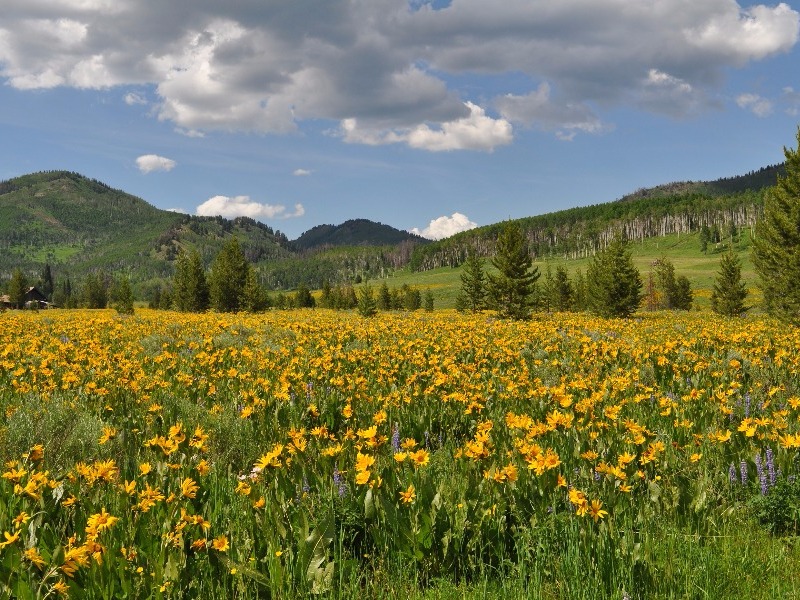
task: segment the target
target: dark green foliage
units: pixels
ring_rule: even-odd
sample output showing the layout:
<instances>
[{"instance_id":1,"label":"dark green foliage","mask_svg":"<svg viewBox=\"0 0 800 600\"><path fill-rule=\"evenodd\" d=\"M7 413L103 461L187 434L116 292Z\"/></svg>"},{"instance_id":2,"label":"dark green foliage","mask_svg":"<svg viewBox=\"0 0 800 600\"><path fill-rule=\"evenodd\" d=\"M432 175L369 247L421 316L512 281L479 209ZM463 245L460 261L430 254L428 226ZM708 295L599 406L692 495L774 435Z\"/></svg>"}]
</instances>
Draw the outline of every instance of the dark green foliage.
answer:
<instances>
[{"instance_id":1,"label":"dark green foliage","mask_svg":"<svg viewBox=\"0 0 800 600\"><path fill-rule=\"evenodd\" d=\"M713 285L711 297L711 305L714 312L728 317L741 316L747 309L743 303L748 294L746 287L741 278L741 263L738 257L731 249L720 258L720 269Z\"/></svg>"},{"instance_id":2,"label":"dark green foliage","mask_svg":"<svg viewBox=\"0 0 800 600\"><path fill-rule=\"evenodd\" d=\"M763 218L756 224L752 258L755 269L759 275L767 311L790 323L800 324L800 248L800 126L797 132L798 149L785 149L786 163L785 175L778 178L777 184L766 194Z\"/></svg>"},{"instance_id":3,"label":"dark green foliage","mask_svg":"<svg viewBox=\"0 0 800 600\"><path fill-rule=\"evenodd\" d=\"M270 307L270 298L266 291L259 283L255 270L251 267L248 271L243 294L243 309L249 312L262 312Z\"/></svg>"},{"instance_id":4,"label":"dark green foliage","mask_svg":"<svg viewBox=\"0 0 800 600\"><path fill-rule=\"evenodd\" d=\"M294 296L293 305L298 308L311 308L315 307L315 301L308 287L302 284L296 291Z\"/></svg>"},{"instance_id":5,"label":"dark green foliage","mask_svg":"<svg viewBox=\"0 0 800 600\"><path fill-rule=\"evenodd\" d=\"M129 279L125 276L116 281L112 290L112 306L118 313L123 314L130 315L134 313L134 298Z\"/></svg>"},{"instance_id":6,"label":"dark green foliage","mask_svg":"<svg viewBox=\"0 0 800 600\"><path fill-rule=\"evenodd\" d=\"M647 310L690 310L692 305L693 297L689 280L684 276L676 276L674 266L668 258L663 256L652 263L648 281L648 289L646 297Z\"/></svg>"},{"instance_id":7,"label":"dark green foliage","mask_svg":"<svg viewBox=\"0 0 800 600\"><path fill-rule=\"evenodd\" d=\"M461 288L456 300L456 306L458 310L463 311L477 312L485 308L486 294L486 277L482 260L474 249L471 249L468 254L460 277L461 283Z\"/></svg>"},{"instance_id":8,"label":"dark green foliage","mask_svg":"<svg viewBox=\"0 0 800 600\"><path fill-rule=\"evenodd\" d=\"M27 279L23 272L19 269L15 269L12 275L12 277L8 286L8 293L11 304L15 308L20 309L24 307L26 294L29 288Z\"/></svg>"},{"instance_id":9,"label":"dark green foliage","mask_svg":"<svg viewBox=\"0 0 800 600\"><path fill-rule=\"evenodd\" d=\"M243 296L250 267L241 248L238 238L232 236L222 249L213 262L209 282L211 306L218 312L237 312L244 309L243 302Z\"/></svg>"},{"instance_id":10,"label":"dark green foliage","mask_svg":"<svg viewBox=\"0 0 800 600\"><path fill-rule=\"evenodd\" d=\"M552 285L551 309L555 311L562 312L571 310L573 306L574 290L568 276L567 270L563 265L559 265L556 269Z\"/></svg>"},{"instance_id":11,"label":"dark green foliage","mask_svg":"<svg viewBox=\"0 0 800 600\"><path fill-rule=\"evenodd\" d=\"M83 291L83 304L86 308L93 309L103 309L107 307L109 286L106 275L98 270L87 275L84 280Z\"/></svg>"},{"instance_id":12,"label":"dark green foliage","mask_svg":"<svg viewBox=\"0 0 800 600\"><path fill-rule=\"evenodd\" d=\"M365 284L359 288L357 308L359 314L364 317L371 317L375 315L377 311L377 307L376 302L372 288L367 284Z\"/></svg>"},{"instance_id":13,"label":"dark green foliage","mask_svg":"<svg viewBox=\"0 0 800 600\"><path fill-rule=\"evenodd\" d=\"M54 282L51 268L49 263L46 263L42 273L41 280L39 286L39 291L45 296L48 301L52 300L52 295L54 291Z\"/></svg>"},{"instance_id":14,"label":"dark green foliage","mask_svg":"<svg viewBox=\"0 0 800 600\"><path fill-rule=\"evenodd\" d=\"M573 286L573 296L572 309L578 311L584 311L588 309L587 286L582 270L578 269L574 274L572 288Z\"/></svg>"},{"instance_id":15,"label":"dark green foliage","mask_svg":"<svg viewBox=\"0 0 800 600\"><path fill-rule=\"evenodd\" d=\"M387 283L383 282L379 289L377 301L377 309L384 311L391 310L392 306L392 300L390 292Z\"/></svg>"},{"instance_id":16,"label":"dark green foliage","mask_svg":"<svg viewBox=\"0 0 800 600\"><path fill-rule=\"evenodd\" d=\"M628 317L638 309L641 299L642 281L638 270L634 266L628 244L622 237L617 236L606 249L596 255L588 268L586 278L588 308L595 314L605 317Z\"/></svg>"},{"instance_id":17,"label":"dark green foliage","mask_svg":"<svg viewBox=\"0 0 800 600\"><path fill-rule=\"evenodd\" d=\"M307 249L330 246L392 246L409 241L422 244L429 243L429 240L408 232L400 230L385 224L373 222L366 219L353 219L338 225L318 225L303 233L293 244L300 249Z\"/></svg>"},{"instance_id":18,"label":"dark green foliage","mask_svg":"<svg viewBox=\"0 0 800 600\"><path fill-rule=\"evenodd\" d=\"M767 494L756 496L753 501L753 505L758 521L776 535L798 535L800 525L800 480L795 475L787 478L781 478L769 489Z\"/></svg>"},{"instance_id":19,"label":"dark green foliage","mask_svg":"<svg viewBox=\"0 0 800 600\"><path fill-rule=\"evenodd\" d=\"M69 276L66 276L57 282L54 290L52 302L56 307L63 308L75 308L77 304L75 296L73 294L72 285Z\"/></svg>"},{"instance_id":20,"label":"dark green foliage","mask_svg":"<svg viewBox=\"0 0 800 600\"><path fill-rule=\"evenodd\" d=\"M492 263L499 273L488 275L487 294L489 307L497 311L502 318L523 319L529 318L537 281L540 275L537 268L532 266L532 261L522 229L517 223L509 222L505 226L497 241L497 251Z\"/></svg>"},{"instance_id":21,"label":"dark green foliage","mask_svg":"<svg viewBox=\"0 0 800 600\"><path fill-rule=\"evenodd\" d=\"M203 312L209 308L210 292L201 257L197 250L188 251L181 250L176 258L173 285L172 301L176 310L184 312Z\"/></svg>"},{"instance_id":22,"label":"dark green foliage","mask_svg":"<svg viewBox=\"0 0 800 600\"><path fill-rule=\"evenodd\" d=\"M429 288L424 295L424 308L426 312L432 312L434 309L434 296L432 291Z\"/></svg>"},{"instance_id":23,"label":"dark green foliage","mask_svg":"<svg viewBox=\"0 0 800 600\"><path fill-rule=\"evenodd\" d=\"M420 309L422 305L422 297L419 290L404 283L401 289L403 300L403 304L402 308L409 311L414 311Z\"/></svg>"}]
</instances>

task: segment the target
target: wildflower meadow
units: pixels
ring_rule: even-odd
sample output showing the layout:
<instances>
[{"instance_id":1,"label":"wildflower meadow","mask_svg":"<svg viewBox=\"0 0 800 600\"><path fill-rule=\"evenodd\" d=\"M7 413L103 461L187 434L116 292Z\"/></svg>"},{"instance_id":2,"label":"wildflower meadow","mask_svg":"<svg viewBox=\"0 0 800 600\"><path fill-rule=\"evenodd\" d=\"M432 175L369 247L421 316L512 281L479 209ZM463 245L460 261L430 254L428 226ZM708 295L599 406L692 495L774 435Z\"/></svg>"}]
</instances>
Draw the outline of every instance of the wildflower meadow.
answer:
<instances>
[{"instance_id":1,"label":"wildflower meadow","mask_svg":"<svg viewBox=\"0 0 800 600\"><path fill-rule=\"evenodd\" d=\"M70 598L521 597L527 598L800 597L800 554L795 543L800 513L800 331L758 315L733 320L704 313L648 313L620 321L577 314L537 315L529 322L506 322L481 313L467 316L452 311L381 313L373 318L326 310L273 311L260 315L185 314L142 309L127 317L108 311L10 311L0 315L0 598Z\"/></svg>"}]
</instances>

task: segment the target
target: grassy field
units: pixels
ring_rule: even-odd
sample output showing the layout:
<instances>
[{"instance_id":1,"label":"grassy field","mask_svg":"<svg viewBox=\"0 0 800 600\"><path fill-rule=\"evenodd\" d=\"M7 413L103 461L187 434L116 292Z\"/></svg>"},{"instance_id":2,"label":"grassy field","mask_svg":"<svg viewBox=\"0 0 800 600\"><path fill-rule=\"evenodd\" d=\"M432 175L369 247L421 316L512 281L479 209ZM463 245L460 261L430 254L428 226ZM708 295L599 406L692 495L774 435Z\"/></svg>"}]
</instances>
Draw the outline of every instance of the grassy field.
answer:
<instances>
[{"instance_id":1,"label":"grassy field","mask_svg":"<svg viewBox=\"0 0 800 600\"><path fill-rule=\"evenodd\" d=\"M674 264L676 275L685 275L689 280L695 293L695 306L706 310L710 305L710 292L719 267L720 256L731 246L729 240L719 244L710 244L705 254L700 251L699 234L685 235L671 235L647 239L642 242L630 244L634 263L645 281L653 261L664 256ZM422 272L399 271L387 280L389 287L398 287L406 284L423 289L431 289L435 296L437 308L453 308L461 285L460 276L463 269L446 267ZM761 296L757 283L758 279L749 257L751 244L749 230L743 230L733 246L742 263L742 277L750 293L749 303L756 306ZM564 266L572 276L579 269L585 274L590 263L590 258L572 260L561 257L554 257L533 262L542 275L541 283L548 265L554 273L557 266ZM491 273L491 259L487 259L484 264Z\"/></svg>"},{"instance_id":2,"label":"grassy field","mask_svg":"<svg viewBox=\"0 0 800 600\"><path fill-rule=\"evenodd\" d=\"M538 315L527 323L497 321L487 314L465 316L449 311L380 314L372 319L326 310L273 311L263 315L193 315L144 310L126 318L109 311L56 311L0 313L0 460L0 597L29 598L473 598L800 598L800 551L796 542L800 512L800 332L758 315L729 321L707 313L641 313L628 320L606 320L578 314Z\"/></svg>"}]
</instances>

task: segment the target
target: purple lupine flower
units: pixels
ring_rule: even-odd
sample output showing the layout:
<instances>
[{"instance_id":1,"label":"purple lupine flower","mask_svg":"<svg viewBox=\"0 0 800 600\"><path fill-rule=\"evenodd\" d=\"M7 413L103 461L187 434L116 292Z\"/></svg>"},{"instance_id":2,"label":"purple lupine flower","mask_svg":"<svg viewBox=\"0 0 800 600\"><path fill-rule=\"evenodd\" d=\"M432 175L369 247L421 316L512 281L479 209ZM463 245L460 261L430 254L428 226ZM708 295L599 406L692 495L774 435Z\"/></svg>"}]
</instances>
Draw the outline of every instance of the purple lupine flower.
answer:
<instances>
[{"instance_id":1,"label":"purple lupine flower","mask_svg":"<svg viewBox=\"0 0 800 600\"><path fill-rule=\"evenodd\" d=\"M393 450L396 454L400 449L400 434L399 427L398 423L395 423L393 429L392 436L392 440L391 442Z\"/></svg>"},{"instance_id":2,"label":"purple lupine flower","mask_svg":"<svg viewBox=\"0 0 800 600\"><path fill-rule=\"evenodd\" d=\"M749 392L745 395L744 414L745 418L749 418L751 399L750 393Z\"/></svg>"},{"instance_id":3,"label":"purple lupine flower","mask_svg":"<svg viewBox=\"0 0 800 600\"><path fill-rule=\"evenodd\" d=\"M310 492L311 489L307 479L304 475L303 479L302 488L301 486L302 492L306 494Z\"/></svg>"},{"instance_id":4,"label":"purple lupine flower","mask_svg":"<svg viewBox=\"0 0 800 600\"><path fill-rule=\"evenodd\" d=\"M762 462L761 454L759 452L755 457L755 462L757 474L759 480L760 488L761 495L766 495L768 490L767 473Z\"/></svg>"},{"instance_id":5,"label":"purple lupine flower","mask_svg":"<svg viewBox=\"0 0 800 600\"><path fill-rule=\"evenodd\" d=\"M338 470L338 466L335 466L333 473L333 481L335 486L336 484L339 497L343 497L347 492L347 486L345 481Z\"/></svg>"},{"instance_id":6,"label":"purple lupine flower","mask_svg":"<svg viewBox=\"0 0 800 600\"><path fill-rule=\"evenodd\" d=\"M429 432L426 430L424 433L425 444L425 448L428 449L430 448L429 441Z\"/></svg>"},{"instance_id":7,"label":"purple lupine flower","mask_svg":"<svg viewBox=\"0 0 800 600\"><path fill-rule=\"evenodd\" d=\"M736 483L738 478L737 479L737 474L736 469L734 463L731 463L729 469L729 482L732 484Z\"/></svg>"},{"instance_id":8,"label":"purple lupine flower","mask_svg":"<svg viewBox=\"0 0 800 600\"><path fill-rule=\"evenodd\" d=\"M767 448L766 453L766 461L767 471L769 479L769 483L770 487L774 486L776 482L777 477L776 473L776 469L774 459L774 454L771 448Z\"/></svg>"},{"instance_id":9,"label":"purple lupine flower","mask_svg":"<svg viewBox=\"0 0 800 600\"><path fill-rule=\"evenodd\" d=\"M742 485L747 485L748 481L747 464L745 460L742 460L740 464L740 476Z\"/></svg>"}]
</instances>

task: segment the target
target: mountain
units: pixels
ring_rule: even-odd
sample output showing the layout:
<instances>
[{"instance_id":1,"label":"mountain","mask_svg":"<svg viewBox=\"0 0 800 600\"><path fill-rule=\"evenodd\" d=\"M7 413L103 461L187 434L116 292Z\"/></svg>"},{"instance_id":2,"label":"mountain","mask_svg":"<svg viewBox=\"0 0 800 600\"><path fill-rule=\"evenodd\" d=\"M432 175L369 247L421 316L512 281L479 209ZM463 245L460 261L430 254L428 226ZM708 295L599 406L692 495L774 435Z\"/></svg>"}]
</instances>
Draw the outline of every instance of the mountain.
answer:
<instances>
[{"instance_id":1,"label":"mountain","mask_svg":"<svg viewBox=\"0 0 800 600\"><path fill-rule=\"evenodd\" d=\"M79 174L65 171L51 171L31 174L0 182L0 281L9 279L14 269L20 268L33 280L48 262L57 276L79 279L90 271L102 270L110 274L125 273L141 295L171 277L175 258L181 248L197 248L208 268L228 236L237 235L248 260L255 265L262 283L273 289L290 289L302 284L317 288L325 281L340 283L353 280L356 276L371 277L384 276L408 263L413 246L426 240L381 224L365 220L350 221L339 226L325 226L311 230L300 244L290 242L284 234L250 218L200 217L161 210L141 199Z\"/></svg>"},{"instance_id":2,"label":"mountain","mask_svg":"<svg viewBox=\"0 0 800 600\"><path fill-rule=\"evenodd\" d=\"M364 219L355 219L346 221L339 225L318 225L305 232L293 242L296 247L304 250L337 246L392 246L409 241L422 244L430 242L428 240L406 231L399 230L391 226Z\"/></svg>"}]
</instances>

